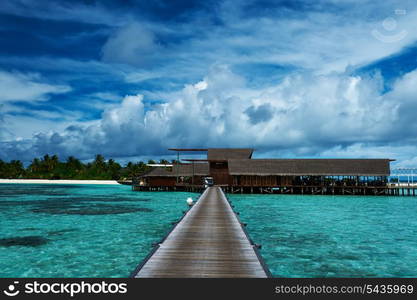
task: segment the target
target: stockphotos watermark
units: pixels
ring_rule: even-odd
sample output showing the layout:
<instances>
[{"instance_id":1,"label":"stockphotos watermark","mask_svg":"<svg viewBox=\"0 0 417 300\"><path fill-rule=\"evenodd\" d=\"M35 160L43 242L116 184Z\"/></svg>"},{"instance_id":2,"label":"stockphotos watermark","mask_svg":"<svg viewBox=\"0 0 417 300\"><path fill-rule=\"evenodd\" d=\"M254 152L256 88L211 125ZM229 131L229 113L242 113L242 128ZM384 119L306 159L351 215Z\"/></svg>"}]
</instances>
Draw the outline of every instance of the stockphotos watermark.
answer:
<instances>
[{"instance_id":1,"label":"stockphotos watermark","mask_svg":"<svg viewBox=\"0 0 417 300\"><path fill-rule=\"evenodd\" d=\"M383 30L381 33L380 29L376 29L372 30L372 35L377 39L382 42L387 43L393 43L398 42L404 39L408 34L407 30L398 29L398 23L396 18L392 17L388 17L382 21L382 26ZM395 17L404 16L408 13L405 9L396 9L394 12Z\"/></svg>"},{"instance_id":2,"label":"stockphotos watermark","mask_svg":"<svg viewBox=\"0 0 417 300\"><path fill-rule=\"evenodd\" d=\"M127 283L108 283L104 281L94 283L82 281L75 283L61 283L55 282L51 283L45 282L40 282L36 281L31 282L27 282L23 285L19 287L19 281L15 281L11 284L8 285L7 289L2 291L6 296L13 297L23 293L26 294L64 294L73 297L78 294L127 294Z\"/></svg>"}]
</instances>

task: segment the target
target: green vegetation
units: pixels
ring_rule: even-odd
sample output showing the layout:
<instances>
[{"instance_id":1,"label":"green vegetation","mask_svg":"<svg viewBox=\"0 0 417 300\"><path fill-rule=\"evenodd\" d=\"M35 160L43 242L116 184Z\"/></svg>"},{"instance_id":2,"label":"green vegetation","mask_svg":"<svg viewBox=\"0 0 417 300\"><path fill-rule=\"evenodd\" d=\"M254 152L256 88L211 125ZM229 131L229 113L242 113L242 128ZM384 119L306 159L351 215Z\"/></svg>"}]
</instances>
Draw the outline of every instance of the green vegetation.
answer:
<instances>
[{"instance_id":1,"label":"green vegetation","mask_svg":"<svg viewBox=\"0 0 417 300\"><path fill-rule=\"evenodd\" d=\"M142 161L135 163L129 162L123 167L118 163L112 159L106 160L102 155L98 154L92 162L84 163L78 159L71 156L64 162L59 160L57 155L50 156L46 155L42 158L36 158L25 168L22 162L14 160L7 162L0 160L0 178L13 179L68 179L91 180L117 180L127 178L129 179L142 173L150 168ZM169 163L165 160L161 160L160 163ZM151 160L147 163L156 163Z\"/></svg>"}]
</instances>

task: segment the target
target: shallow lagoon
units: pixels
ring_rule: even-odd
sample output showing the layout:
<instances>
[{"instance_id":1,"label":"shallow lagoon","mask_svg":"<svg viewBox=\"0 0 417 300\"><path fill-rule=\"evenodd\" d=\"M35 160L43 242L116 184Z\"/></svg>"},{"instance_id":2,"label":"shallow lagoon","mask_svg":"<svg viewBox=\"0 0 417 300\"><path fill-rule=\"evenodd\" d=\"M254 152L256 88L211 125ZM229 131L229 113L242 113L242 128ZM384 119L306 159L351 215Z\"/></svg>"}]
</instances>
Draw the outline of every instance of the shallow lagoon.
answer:
<instances>
[{"instance_id":1,"label":"shallow lagoon","mask_svg":"<svg viewBox=\"0 0 417 300\"><path fill-rule=\"evenodd\" d=\"M150 252L152 244L160 240L172 227L171 223L178 220L186 208L185 199L190 196L196 197L198 194L182 193L172 193L132 192L129 186L115 185L53 185L31 184L0 184L0 277L127 277L140 261Z\"/></svg>"},{"instance_id":2,"label":"shallow lagoon","mask_svg":"<svg viewBox=\"0 0 417 300\"><path fill-rule=\"evenodd\" d=\"M417 197L336 196L280 195L234 195L229 196L238 211L243 222L248 223L248 231L254 241L262 245L261 254L275 277L417 277Z\"/></svg>"},{"instance_id":3,"label":"shallow lagoon","mask_svg":"<svg viewBox=\"0 0 417 300\"><path fill-rule=\"evenodd\" d=\"M197 198L197 194L174 192L132 192L129 186L114 185L53 185L31 184L0 184L0 277L126 277L149 252L152 244L160 240L180 217L186 208L185 199L190 196ZM261 253L274 276L281 277L417 277L417 197L316 196L300 195L229 195L254 241L262 245Z\"/></svg>"}]
</instances>

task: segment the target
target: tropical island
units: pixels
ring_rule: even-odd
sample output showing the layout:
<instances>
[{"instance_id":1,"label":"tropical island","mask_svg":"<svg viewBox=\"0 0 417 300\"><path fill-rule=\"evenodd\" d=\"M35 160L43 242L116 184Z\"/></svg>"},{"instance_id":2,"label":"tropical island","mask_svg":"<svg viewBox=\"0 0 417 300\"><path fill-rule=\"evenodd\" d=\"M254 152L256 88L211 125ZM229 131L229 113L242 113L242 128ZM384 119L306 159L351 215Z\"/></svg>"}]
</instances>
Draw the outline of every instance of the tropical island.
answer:
<instances>
[{"instance_id":1,"label":"tropical island","mask_svg":"<svg viewBox=\"0 0 417 300\"><path fill-rule=\"evenodd\" d=\"M57 155L46 155L41 158L35 158L25 167L22 161L18 160L12 160L7 162L0 159L0 179L37 179L60 180L64 179L77 180L114 180L127 179L151 169L147 164L155 164L155 161L150 160L146 163L142 161L136 162L127 162L124 166L112 159L106 160L103 155L97 154L92 162L85 162L70 155L65 161L60 160ZM163 159L158 162L164 164L170 163Z\"/></svg>"}]
</instances>

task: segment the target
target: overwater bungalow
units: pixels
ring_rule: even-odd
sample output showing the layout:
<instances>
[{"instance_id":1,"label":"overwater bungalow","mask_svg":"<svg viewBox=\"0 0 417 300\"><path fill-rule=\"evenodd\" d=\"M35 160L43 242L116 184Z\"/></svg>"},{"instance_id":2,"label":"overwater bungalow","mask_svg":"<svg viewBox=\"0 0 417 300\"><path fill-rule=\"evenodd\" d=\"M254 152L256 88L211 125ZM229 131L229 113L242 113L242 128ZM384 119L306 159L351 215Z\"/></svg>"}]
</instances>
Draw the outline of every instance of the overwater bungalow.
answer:
<instances>
[{"instance_id":1,"label":"overwater bungalow","mask_svg":"<svg viewBox=\"0 0 417 300\"><path fill-rule=\"evenodd\" d=\"M206 152L206 158L200 159L183 159L184 163L176 163L168 167L156 167L136 178L133 186L134 190L202 190L207 183L212 183L223 188L226 192L235 193L259 193L336 194L375 195L384 194L396 194L400 192L390 188L388 181L391 159L385 158L377 159L252 159L253 149L245 148L210 148L208 149L169 149L177 152L178 156L180 152Z\"/></svg>"}]
</instances>

